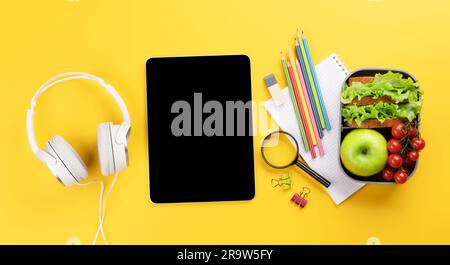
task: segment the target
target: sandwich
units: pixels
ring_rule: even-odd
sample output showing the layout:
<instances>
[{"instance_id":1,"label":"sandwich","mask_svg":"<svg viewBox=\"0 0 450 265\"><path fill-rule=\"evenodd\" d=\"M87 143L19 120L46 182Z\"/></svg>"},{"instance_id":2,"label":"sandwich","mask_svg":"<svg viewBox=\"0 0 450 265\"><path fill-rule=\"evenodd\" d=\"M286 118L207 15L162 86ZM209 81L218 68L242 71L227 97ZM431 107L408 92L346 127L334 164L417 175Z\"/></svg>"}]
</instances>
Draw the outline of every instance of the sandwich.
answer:
<instances>
[{"instance_id":1,"label":"sandwich","mask_svg":"<svg viewBox=\"0 0 450 265\"><path fill-rule=\"evenodd\" d=\"M356 128L375 128L390 127L399 122L413 121L419 113L422 105L421 99L422 91L418 82L409 78L403 78L403 74L390 72L383 74L376 74L372 76L351 77L344 86L344 90L341 94L342 110L342 114L344 121L349 127Z\"/></svg>"}]
</instances>

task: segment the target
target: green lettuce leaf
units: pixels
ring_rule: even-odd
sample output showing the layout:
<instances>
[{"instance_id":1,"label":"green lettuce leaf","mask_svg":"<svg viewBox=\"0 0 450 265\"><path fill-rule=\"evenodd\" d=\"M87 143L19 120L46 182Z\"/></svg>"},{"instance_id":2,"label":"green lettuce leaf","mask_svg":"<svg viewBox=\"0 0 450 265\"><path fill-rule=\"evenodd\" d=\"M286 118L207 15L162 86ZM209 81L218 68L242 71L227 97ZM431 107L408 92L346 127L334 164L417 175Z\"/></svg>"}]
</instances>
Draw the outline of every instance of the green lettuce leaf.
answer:
<instances>
[{"instance_id":1,"label":"green lettuce leaf","mask_svg":"<svg viewBox=\"0 0 450 265\"><path fill-rule=\"evenodd\" d=\"M400 104L397 113L397 117L401 118L405 118L409 120L410 121L414 120L417 114L420 112L421 108L421 102L417 101L416 102L412 102L407 104Z\"/></svg>"},{"instance_id":2,"label":"green lettuce leaf","mask_svg":"<svg viewBox=\"0 0 450 265\"><path fill-rule=\"evenodd\" d=\"M384 96L388 96L396 103L417 102L422 94L419 83L414 81L410 78L403 78L403 74L390 72L383 74L376 74L373 82L365 84L358 82L353 82L351 86L345 85L344 91L341 94L341 100L343 104L350 104L354 98L361 99L365 97L378 98Z\"/></svg>"},{"instance_id":3,"label":"green lettuce leaf","mask_svg":"<svg viewBox=\"0 0 450 265\"><path fill-rule=\"evenodd\" d=\"M376 119L382 123L384 120L389 119L403 118L411 121L415 119L421 108L421 102L419 101L404 104L386 103L378 103L370 105L360 106L354 105L352 104L343 106L342 113L345 122L349 124L354 121L360 126L365 120L372 119Z\"/></svg>"}]
</instances>

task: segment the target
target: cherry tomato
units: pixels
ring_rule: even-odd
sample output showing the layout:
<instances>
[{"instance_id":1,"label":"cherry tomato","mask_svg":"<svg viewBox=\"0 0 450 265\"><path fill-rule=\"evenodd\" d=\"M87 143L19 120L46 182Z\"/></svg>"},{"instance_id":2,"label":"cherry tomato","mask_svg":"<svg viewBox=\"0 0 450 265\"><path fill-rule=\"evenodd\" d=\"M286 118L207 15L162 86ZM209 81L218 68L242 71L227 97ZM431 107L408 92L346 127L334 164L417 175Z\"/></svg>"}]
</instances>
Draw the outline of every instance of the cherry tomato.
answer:
<instances>
[{"instance_id":1,"label":"cherry tomato","mask_svg":"<svg viewBox=\"0 0 450 265\"><path fill-rule=\"evenodd\" d=\"M390 153L398 153L402 150L402 146L400 142L396 139L390 139L387 144L387 149L388 149Z\"/></svg>"},{"instance_id":2,"label":"cherry tomato","mask_svg":"<svg viewBox=\"0 0 450 265\"><path fill-rule=\"evenodd\" d=\"M417 133L417 131L418 131L416 127L411 127L409 131L409 136L412 138L416 137Z\"/></svg>"},{"instance_id":3,"label":"cherry tomato","mask_svg":"<svg viewBox=\"0 0 450 265\"><path fill-rule=\"evenodd\" d=\"M388 161L387 161L390 166L394 168L398 168L403 164L403 160L401 156L397 154L390 154L388 157Z\"/></svg>"},{"instance_id":4,"label":"cherry tomato","mask_svg":"<svg viewBox=\"0 0 450 265\"><path fill-rule=\"evenodd\" d=\"M400 171L405 172L409 177L409 170L408 169L404 167L400 167L398 171Z\"/></svg>"},{"instance_id":5,"label":"cherry tomato","mask_svg":"<svg viewBox=\"0 0 450 265\"><path fill-rule=\"evenodd\" d=\"M411 167L413 167L415 165L416 161L412 161L408 159L406 159L406 164Z\"/></svg>"},{"instance_id":6,"label":"cherry tomato","mask_svg":"<svg viewBox=\"0 0 450 265\"><path fill-rule=\"evenodd\" d=\"M425 140L422 138L413 138L411 142L411 146L412 146L414 150L420 151L420 150L424 149L425 145Z\"/></svg>"},{"instance_id":7,"label":"cherry tomato","mask_svg":"<svg viewBox=\"0 0 450 265\"><path fill-rule=\"evenodd\" d=\"M417 161L419 158L419 153L420 152L416 151L412 150L414 151L410 151L407 155L408 160L415 161Z\"/></svg>"},{"instance_id":8,"label":"cherry tomato","mask_svg":"<svg viewBox=\"0 0 450 265\"><path fill-rule=\"evenodd\" d=\"M404 171L400 170L396 172L394 176L394 179L397 184L402 184L406 182L408 178L408 176Z\"/></svg>"},{"instance_id":9,"label":"cherry tomato","mask_svg":"<svg viewBox=\"0 0 450 265\"><path fill-rule=\"evenodd\" d=\"M407 134L407 133L404 129L404 124L400 122L398 123L397 123L392 127L391 132L392 136L396 139L400 139L406 136Z\"/></svg>"},{"instance_id":10,"label":"cherry tomato","mask_svg":"<svg viewBox=\"0 0 450 265\"><path fill-rule=\"evenodd\" d=\"M385 179L387 181L392 181L394 177L394 170L391 168L388 167L386 168L382 171L382 175L383 179Z\"/></svg>"}]
</instances>

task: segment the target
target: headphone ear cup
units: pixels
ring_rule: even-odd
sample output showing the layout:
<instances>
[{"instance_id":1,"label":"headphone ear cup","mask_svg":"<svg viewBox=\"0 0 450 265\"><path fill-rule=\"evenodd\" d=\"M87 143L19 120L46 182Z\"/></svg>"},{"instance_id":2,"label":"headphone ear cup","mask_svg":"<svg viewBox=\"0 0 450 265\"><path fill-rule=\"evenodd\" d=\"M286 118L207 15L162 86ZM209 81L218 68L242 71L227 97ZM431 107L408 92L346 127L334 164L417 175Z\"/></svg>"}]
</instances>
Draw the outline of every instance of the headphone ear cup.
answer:
<instances>
[{"instance_id":1,"label":"headphone ear cup","mask_svg":"<svg viewBox=\"0 0 450 265\"><path fill-rule=\"evenodd\" d=\"M44 150L53 156L56 160L56 164L47 164L52 172L61 183L66 186L71 186L87 178L88 174L87 168L86 166L78 154L66 140L60 136L56 135L49 140Z\"/></svg>"},{"instance_id":2,"label":"headphone ear cup","mask_svg":"<svg viewBox=\"0 0 450 265\"><path fill-rule=\"evenodd\" d=\"M120 141L119 137L118 136L121 125L115 125L111 123L110 124L111 133L112 139L112 147L114 160L115 170L116 173L122 171L126 169L128 165L128 152L127 141Z\"/></svg>"},{"instance_id":3,"label":"headphone ear cup","mask_svg":"<svg viewBox=\"0 0 450 265\"><path fill-rule=\"evenodd\" d=\"M114 154L112 148L112 137L110 127L110 122L105 122L107 123L102 123L98 126L97 135L98 155L100 167L101 172L103 176L108 176L114 173L115 171L114 158Z\"/></svg>"},{"instance_id":4,"label":"headphone ear cup","mask_svg":"<svg viewBox=\"0 0 450 265\"><path fill-rule=\"evenodd\" d=\"M128 162L128 158L127 143L119 143L117 140L117 136L120 126L118 125L113 125L110 121L105 123L101 123L98 127L98 154L100 166L101 171L102 175L107 176L117 173L126 169Z\"/></svg>"}]
</instances>

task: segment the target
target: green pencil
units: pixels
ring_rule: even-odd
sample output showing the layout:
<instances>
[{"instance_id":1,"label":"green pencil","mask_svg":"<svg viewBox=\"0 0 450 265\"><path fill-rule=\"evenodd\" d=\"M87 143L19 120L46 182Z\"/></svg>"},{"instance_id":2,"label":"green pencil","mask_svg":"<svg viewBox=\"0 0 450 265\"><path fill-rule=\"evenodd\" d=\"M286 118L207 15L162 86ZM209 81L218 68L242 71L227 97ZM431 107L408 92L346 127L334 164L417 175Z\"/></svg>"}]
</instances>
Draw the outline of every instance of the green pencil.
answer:
<instances>
[{"instance_id":1,"label":"green pencil","mask_svg":"<svg viewBox=\"0 0 450 265\"><path fill-rule=\"evenodd\" d=\"M314 82L316 87L316 91L318 95L319 99L320 105L322 109L327 130L329 131L331 130L331 126L326 109L323 99L320 86L314 64L312 60L312 58L308 43L306 38L302 31L302 41L304 45L309 63L310 67L311 65L311 70Z\"/></svg>"},{"instance_id":2,"label":"green pencil","mask_svg":"<svg viewBox=\"0 0 450 265\"><path fill-rule=\"evenodd\" d=\"M307 57L306 56L306 52L303 41L301 41L302 39L299 33L299 31L297 31L297 36L303 59L305 63L305 67L307 71L307 74L309 82L311 86L314 98L315 106L316 104L319 114L320 123L323 130L325 127L326 129L326 125L322 108L320 102L315 84L313 78L310 68L309 62Z\"/></svg>"},{"instance_id":3,"label":"green pencil","mask_svg":"<svg viewBox=\"0 0 450 265\"><path fill-rule=\"evenodd\" d=\"M307 152L310 151L308 146L305 132L303 128L303 123L301 119L300 112L298 108L298 105L294 102L296 102L294 91L290 79L288 70L283 52L281 52L281 60L285 76L288 86L292 104L294 108L295 114L298 122L298 126L300 130L304 147Z\"/></svg>"}]
</instances>

